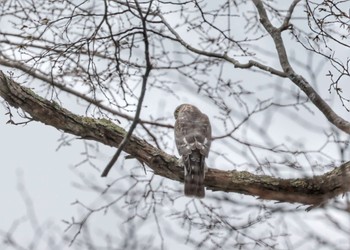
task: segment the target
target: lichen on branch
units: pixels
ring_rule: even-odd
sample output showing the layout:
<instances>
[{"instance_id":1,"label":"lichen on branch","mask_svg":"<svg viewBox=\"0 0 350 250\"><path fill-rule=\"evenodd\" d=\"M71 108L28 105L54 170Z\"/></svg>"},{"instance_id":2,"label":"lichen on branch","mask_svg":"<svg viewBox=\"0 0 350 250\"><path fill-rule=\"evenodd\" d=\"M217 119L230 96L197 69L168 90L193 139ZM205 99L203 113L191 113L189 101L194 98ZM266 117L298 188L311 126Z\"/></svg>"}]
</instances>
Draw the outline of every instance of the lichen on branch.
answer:
<instances>
[{"instance_id":1,"label":"lichen on branch","mask_svg":"<svg viewBox=\"0 0 350 250\"><path fill-rule=\"evenodd\" d=\"M208 190L238 193L254 196L261 199L304 204L311 205L319 205L333 198L350 190L350 162L346 162L340 166L322 175L307 178L285 179L264 175L258 175L243 171L226 171L210 168L206 175L205 184ZM113 147L117 147L126 135L126 130L110 121L103 119L96 119L77 115L62 107L58 104L45 99L36 94L28 88L22 86L10 78L0 71L0 95L9 105L23 110L35 120L56 128L84 139L96 141ZM176 157L165 152L153 146L141 138L132 135L125 145L123 151L145 164L157 175L173 180L183 182L183 172Z\"/></svg>"}]
</instances>

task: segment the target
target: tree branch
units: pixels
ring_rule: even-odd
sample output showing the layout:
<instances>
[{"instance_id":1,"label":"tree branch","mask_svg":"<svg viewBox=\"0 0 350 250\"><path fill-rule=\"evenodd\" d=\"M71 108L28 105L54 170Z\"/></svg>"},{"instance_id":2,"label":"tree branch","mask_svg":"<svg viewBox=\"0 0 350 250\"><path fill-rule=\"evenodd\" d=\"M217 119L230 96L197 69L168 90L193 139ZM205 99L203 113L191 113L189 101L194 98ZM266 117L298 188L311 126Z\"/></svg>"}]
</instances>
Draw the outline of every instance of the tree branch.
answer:
<instances>
[{"instance_id":1,"label":"tree branch","mask_svg":"<svg viewBox=\"0 0 350 250\"><path fill-rule=\"evenodd\" d=\"M135 116L131 125L126 135L118 147L118 149L102 173L101 177L106 177L113 166L119 157L123 149L130 138L134 130L139 122L140 112L141 114L142 105L146 91L146 87L149 75L152 69L152 65L150 59L149 45L146 25L146 21L147 15L143 16L140 5L139 5L138 1L135 1L141 19L143 31L144 44L145 48L145 53L146 69L144 74L142 78L142 84L141 91L138 102L136 111ZM151 6L153 1L151 0L149 4L149 9ZM107 10L107 4L105 0L106 8Z\"/></svg>"},{"instance_id":2,"label":"tree branch","mask_svg":"<svg viewBox=\"0 0 350 250\"><path fill-rule=\"evenodd\" d=\"M313 103L326 117L331 123L341 130L350 135L350 123L341 117L336 114L332 109L321 97L313 88L307 80L300 75L297 74L289 62L287 53L282 38L281 33L284 29L283 27L287 26L290 19L293 11L298 1L294 1L289 9L288 13L281 28L277 28L273 26L269 19L264 6L261 0L253 0L259 14L261 23L272 38L275 44L276 50L277 51L281 67L282 67L283 71L291 81L297 85L308 97Z\"/></svg>"},{"instance_id":3,"label":"tree branch","mask_svg":"<svg viewBox=\"0 0 350 250\"><path fill-rule=\"evenodd\" d=\"M201 55L215 58L222 59L234 65L234 67L244 69L255 67L275 75L282 77L286 77L286 74L283 72L273 68L274 67L267 66L253 60L249 60L249 62L247 63L241 63L237 60L227 55L227 53L219 54L220 53L209 52L195 48L185 41L182 38L171 26L166 20L159 12L157 15L168 29L175 37L177 42L178 42L191 52Z\"/></svg>"},{"instance_id":4,"label":"tree branch","mask_svg":"<svg viewBox=\"0 0 350 250\"><path fill-rule=\"evenodd\" d=\"M279 29L280 31L284 31L284 30L288 29L288 28L290 25L290 20L294 11L294 10L296 6L301 0L294 0L290 6L288 10L287 14L282 24Z\"/></svg>"},{"instance_id":5,"label":"tree branch","mask_svg":"<svg viewBox=\"0 0 350 250\"><path fill-rule=\"evenodd\" d=\"M43 72L41 72L37 69L29 67L23 63L16 61L12 61L9 57L4 60L0 58L0 64L5 66L18 69L27 74L48 84L76 97L81 99L92 105L110 113L118 116L127 120L132 121L133 117L126 114L110 107L110 106L104 104L100 101L76 90L68 87L63 83L61 83L49 77ZM143 124L153 125L155 126L167 128L173 128L173 125L158 122L154 121L140 120L139 122Z\"/></svg>"},{"instance_id":6,"label":"tree branch","mask_svg":"<svg viewBox=\"0 0 350 250\"><path fill-rule=\"evenodd\" d=\"M317 205L324 203L326 201L350 190L350 161L331 171L322 175L309 178L285 179L264 175L257 175L244 171L224 171L216 169L210 169L206 175L205 182L207 189L217 191L232 192L255 196L262 199L279 201L284 202L297 202L302 204ZM38 121L82 138L90 140L94 140L113 147L118 147L125 137L127 133L124 129L105 119L95 119L76 115L61 107L56 102L51 102L37 95L29 89L21 86L0 71L0 96L13 107L20 108L32 116L34 120ZM177 158L162 151L151 145L142 139L132 135L126 143L123 151L133 156L141 162L147 164L154 174L173 180L183 182L183 170L178 165Z\"/></svg>"}]
</instances>

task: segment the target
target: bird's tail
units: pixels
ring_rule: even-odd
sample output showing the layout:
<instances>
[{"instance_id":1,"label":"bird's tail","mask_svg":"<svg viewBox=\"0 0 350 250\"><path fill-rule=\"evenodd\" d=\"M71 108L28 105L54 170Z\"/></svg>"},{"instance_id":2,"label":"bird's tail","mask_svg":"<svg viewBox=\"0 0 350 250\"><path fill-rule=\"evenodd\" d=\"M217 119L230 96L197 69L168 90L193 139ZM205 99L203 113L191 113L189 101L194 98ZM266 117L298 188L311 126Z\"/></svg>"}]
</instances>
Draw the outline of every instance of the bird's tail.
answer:
<instances>
[{"instance_id":1,"label":"bird's tail","mask_svg":"<svg viewBox=\"0 0 350 250\"><path fill-rule=\"evenodd\" d=\"M190 155L186 157L188 159L184 159L185 170L184 183L184 192L186 196L194 196L199 198L203 198L205 195L204 181L205 175L205 166L204 162L206 157L202 155L199 150L194 150Z\"/></svg>"}]
</instances>

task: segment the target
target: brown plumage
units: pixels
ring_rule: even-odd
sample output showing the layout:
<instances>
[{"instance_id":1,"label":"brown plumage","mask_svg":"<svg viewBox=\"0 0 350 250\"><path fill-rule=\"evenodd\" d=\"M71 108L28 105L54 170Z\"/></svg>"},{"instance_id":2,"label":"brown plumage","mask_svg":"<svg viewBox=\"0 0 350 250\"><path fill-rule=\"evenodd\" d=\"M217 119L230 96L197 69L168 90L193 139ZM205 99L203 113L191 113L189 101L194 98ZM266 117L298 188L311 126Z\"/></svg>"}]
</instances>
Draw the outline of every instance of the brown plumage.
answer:
<instances>
[{"instance_id":1,"label":"brown plumage","mask_svg":"<svg viewBox=\"0 0 350 250\"><path fill-rule=\"evenodd\" d=\"M205 196L204 182L205 174L205 158L208 157L211 141L211 126L208 117L204 114L195 106L188 104L182 104L176 108L174 115L176 120L175 125L175 140L178 151L182 158L185 173L184 180L185 185L184 190L186 196L193 196L201 198Z\"/></svg>"}]
</instances>

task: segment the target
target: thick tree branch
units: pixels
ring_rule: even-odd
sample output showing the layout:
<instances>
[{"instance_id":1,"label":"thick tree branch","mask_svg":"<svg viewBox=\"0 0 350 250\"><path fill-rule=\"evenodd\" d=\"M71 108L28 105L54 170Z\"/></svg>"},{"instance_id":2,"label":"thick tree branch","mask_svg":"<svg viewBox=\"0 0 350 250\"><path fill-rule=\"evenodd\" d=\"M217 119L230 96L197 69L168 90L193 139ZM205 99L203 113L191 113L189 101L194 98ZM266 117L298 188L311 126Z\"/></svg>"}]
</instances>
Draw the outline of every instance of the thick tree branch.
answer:
<instances>
[{"instance_id":1,"label":"thick tree branch","mask_svg":"<svg viewBox=\"0 0 350 250\"><path fill-rule=\"evenodd\" d=\"M346 192L350 191L350 161L331 171L322 175L309 178L287 179L283 179L265 175L257 175L244 171L225 171L214 169L209 169L205 181L207 189L217 191L232 192L255 196L262 199L286 202L296 202L304 204L317 205L323 203L329 199ZM40 97L27 88L21 86L6 76L0 70L0 96L12 106L23 110L33 117L33 119L54 127L65 132L78 136L84 139L94 140L113 147L117 147L125 137L127 133L124 129L105 119L95 119L76 115L54 103ZM152 171L157 175L177 181L183 181L183 174L182 170L178 165L177 158L162 151L151 145L142 139L135 136L131 135L124 148L123 151L131 155L143 163L147 164Z\"/></svg>"}]
</instances>

